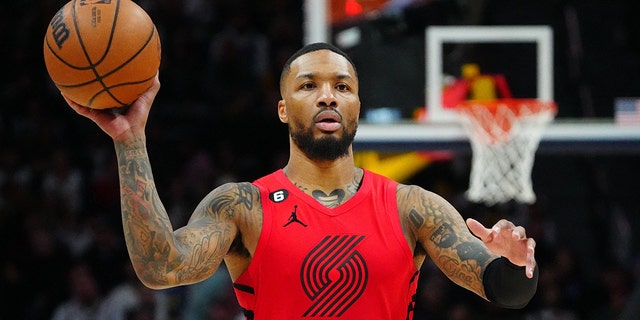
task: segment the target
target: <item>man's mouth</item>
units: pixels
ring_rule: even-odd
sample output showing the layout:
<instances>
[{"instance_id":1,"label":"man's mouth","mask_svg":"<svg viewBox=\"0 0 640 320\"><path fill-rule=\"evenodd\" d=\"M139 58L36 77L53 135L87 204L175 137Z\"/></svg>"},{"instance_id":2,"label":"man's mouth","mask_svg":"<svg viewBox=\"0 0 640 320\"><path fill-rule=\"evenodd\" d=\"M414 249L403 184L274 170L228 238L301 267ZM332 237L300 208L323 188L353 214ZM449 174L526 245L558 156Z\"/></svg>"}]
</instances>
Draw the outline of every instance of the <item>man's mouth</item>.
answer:
<instances>
[{"instance_id":1,"label":"man's mouth","mask_svg":"<svg viewBox=\"0 0 640 320\"><path fill-rule=\"evenodd\" d=\"M339 113L335 111L331 110L324 110L317 114L314 120L317 128L323 131L334 131L338 130L341 126L341 117Z\"/></svg>"}]
</instances>

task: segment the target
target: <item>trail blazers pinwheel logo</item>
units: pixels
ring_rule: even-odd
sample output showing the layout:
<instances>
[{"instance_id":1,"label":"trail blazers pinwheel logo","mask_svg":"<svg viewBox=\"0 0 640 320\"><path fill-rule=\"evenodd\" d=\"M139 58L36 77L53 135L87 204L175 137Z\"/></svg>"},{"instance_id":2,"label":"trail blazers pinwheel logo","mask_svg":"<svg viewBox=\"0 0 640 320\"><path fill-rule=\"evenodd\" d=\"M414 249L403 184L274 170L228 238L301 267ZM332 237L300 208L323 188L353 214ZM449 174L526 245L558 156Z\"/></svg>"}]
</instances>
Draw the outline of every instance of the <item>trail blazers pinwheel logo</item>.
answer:
<instances>
[{"instance_id":1,"label":"trail blazers pinwheel logo","mask_svg":"<svg viewBox=\"0 0 640 320\"><path fill-rule=\"evenodd\" d=\"M366 262L360 253L356 250L357 246L365 237L354 235L337 235L333 236L326 236L306 257L303 262L300 274L302 286L306 294L313 303L302 316L305 317L339 317L360 298L366 287L368 278L368 272Z\"/></svg>"}]
</instances>

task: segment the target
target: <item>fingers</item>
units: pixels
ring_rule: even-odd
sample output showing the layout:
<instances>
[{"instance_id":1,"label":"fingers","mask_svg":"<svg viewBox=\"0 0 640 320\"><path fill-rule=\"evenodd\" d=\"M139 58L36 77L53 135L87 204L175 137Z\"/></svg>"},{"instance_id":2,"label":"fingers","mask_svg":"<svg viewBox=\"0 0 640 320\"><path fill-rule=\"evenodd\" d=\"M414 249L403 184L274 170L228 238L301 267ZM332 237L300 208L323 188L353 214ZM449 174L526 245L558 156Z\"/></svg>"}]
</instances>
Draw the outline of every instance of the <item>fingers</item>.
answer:
<instances>
[{"instance_id":1,"label":"fingers","mask_svg":"<svg viewBox=\"0 0 640 320\"><path fill-rule=\"evenodd\" d=\"M505 219L502 219L498 221L492 228L494 231L499 232L506 229L507 230L511 230L515 229L515 225L511 222L510 221Z\"/></svg>"},{"instance_id":2,"label":"fingers","mask_svg":"<svg viewBox=\"0 0 640 320\"><path fill-rule=\"evenodd\" d=\"M76 103L70 99L61 92L61 94L63 98L70 107L79 114L84 115L89 114L87 113L91 110L87 110L88 108L82 106Z\"/></svg>"},{"instance_id":3,"label":"fingers","mask_svg":"<svg viewBox=\"0 0 640 320\"><path fill-rule=\"evenodd\" d=\"M525 227L520 226L516 226L511 222L505 219L500 220L490 229L486 228L479 222L470 218L466 220L466 223L472 233L480 238L486 245L496 239L508 240L502 243L500 248L493 246L491 250L507 257L513 262L518 265L525 266L525 273L528 278L534 277L534 271L537 265L535 259L535 249L536 243L533 238L527 238ZM508 241L509 238L513 241Z\"/></svg>"},{"instance_id":4,"label":"fingers","mask_svg":"<svg viewBox=\"0 0 640 320\"><path fill-rule=\"evenodd\" d=\"M143 119L146 123L146 118L147 118L156 96L159 91L160 87L159 73L157 73L155 78L151 86L126 109L132 109L126 113L132 114L132 118Z\"/></svg>"},{"instance_id":5,"label":"fingers","mask_svg":"<svg viewBox=\"0 0 640 320\"><path fill-rule=\"evenodd\" d=\"M478 237L483 241L487 241L491 234L491 229L488 229L484 227L481 223L474 219L470 218L469 217L466 221L468 227L473 234Z\"/></svg>"},{"instance_id":6,"label":"fingers","mask_svg":"<svg viewBox=\"0 0 640 320\"><path fill-rule=\"evenodd\" d=\"M154 81L153 81L151 86L143 93L139 99L145 101L145 104L150 105L152 104L156 96L160 89L161 84L160 83L159 76L159 72L158 72L155 77Z\"/></svg>"},{"instance_id":7,"label":"fingers","mask_svg":"<svg viewBox=\"0 0 640 320\"><path fill-rule=\"evenodd\" d=\"M525 228L521 226L516 226L511 222L507 220L503 219L499 220L491 229L485 228L481 223L474 219L468 218L466 221L469 228L473 234L483 239L489 236L493 232L499 234L504 231L511 232L511 237L515 240L523 240L527 239L526 232Z\"/></svg>"},{"instance_id":8,"label":"fingers","mask_svg":"<svg viewBox=\"0 0 640 320\"><path fill-rule=\"evenodd\" d=\"M525 227L517 226L512 231L512 237L516 240L521 240L526 239L526 232L524 228Z\"/></svg>"},{"instance_id":9,"label":"fingers","mask_svg":"<svg viewBox=\"0 0 640 320\"><path fill-rule=\"evenodd\" d=\"M78 114L88 118L96 122L99 117L103 116L102 114L102 110L98 110L86 107L79 104L73 101L63 94L62 95L63 98L71 108Z\"/></svg>"},{"instance_id":10,"label":"fingers","mask_svg":"<svg viewBox=\"0 0 640 320\"><path fill-rule=\"evenodd\" d=\"M529 238L528 240L527 238L527 249L526 262L525 271L526 275L528 278L532 278L537 264L535 260L535 249L536 243L534 239L533 238Z\"/></svg>"},{"instance_id":11,"label":"fingers","mask_svg":"<svg viewBox=\"0 0 640 320\"><path fill-rule=\"evenodd\" d=\"M526 250L524 263L525 269L525 273L528 278L533 278L535 269L537 264L535 260L535 249L536 243L533 238L527 238L526 231L524 227L520 226L516 226L509 221L505 220L501 220L494 226L494 230L499 231L510 231L512 236L513 240L520 241L525 241L526 245L525 250Z\"/></svg>"},{"instance_id":12,"label":"fingers","mask_svg":"<svg viewBox=\"0 0 640 320\"><path fill-rule=\"evenodd\" d=\"M512 222L505 219L500 219L491 229L497 233L504 231L511 232L511 235L514 240L523 240L527 238L525 228L521 226L515 226Z\"/></svg>"}]
</instances>

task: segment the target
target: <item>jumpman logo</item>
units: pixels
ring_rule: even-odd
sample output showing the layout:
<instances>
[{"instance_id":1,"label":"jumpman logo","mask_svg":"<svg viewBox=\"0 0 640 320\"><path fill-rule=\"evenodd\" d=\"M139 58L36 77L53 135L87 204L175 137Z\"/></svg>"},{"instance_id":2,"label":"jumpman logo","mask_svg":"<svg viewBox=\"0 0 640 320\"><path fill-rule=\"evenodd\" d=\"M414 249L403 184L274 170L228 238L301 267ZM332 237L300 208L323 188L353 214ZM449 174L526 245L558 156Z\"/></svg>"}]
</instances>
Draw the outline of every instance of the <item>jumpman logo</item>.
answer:
<instances>
[{"instance_id":1,"label":"jumpman logo","mask_svg":"<svg viewBox=\"0 0 640 320\"><path fill-rule=\"evenodd\" d=\"M305 227L307 227L307 225L302 222L303 221L298 220L296 210L297 212L297 205L295 205L290 217L289 216L288 222L282 227L285 227L294 222L296 222L300 224Z\"/></svg>"}]
</instances>

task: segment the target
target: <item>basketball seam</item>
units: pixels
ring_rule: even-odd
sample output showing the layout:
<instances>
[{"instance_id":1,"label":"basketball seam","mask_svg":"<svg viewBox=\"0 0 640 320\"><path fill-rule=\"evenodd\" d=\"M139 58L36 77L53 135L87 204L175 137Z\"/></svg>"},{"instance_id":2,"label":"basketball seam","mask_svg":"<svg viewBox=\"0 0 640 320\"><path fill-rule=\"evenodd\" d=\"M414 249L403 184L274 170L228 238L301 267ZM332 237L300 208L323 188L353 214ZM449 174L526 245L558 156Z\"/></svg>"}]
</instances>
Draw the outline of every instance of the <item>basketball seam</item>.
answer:
<instances>
[{"instance_id":1,"label":"basketball seam","mask_svg":"<svg viewBox=\"0 0 640 320\"><path fill-rule=\"evenodd\" d=\"M106 91L107 94L118 103L122 105L124 103L117 98L106 86L103 80L106 75L101 75L97 72L96 67L103 62L111 47L115 30L117 24L121 1L117 0L113 20L111 24L111 30L108 42L102 56L94 63L89 56L80 31L77 24L76 15L75 4L78 0L74 0L74 4L72 14L79 43L93 73L95 77L94 81L96 81L102 86L103 90L100 91L92 96L88 103L90 107L93 103L94 99L101 93ZM110 73L114 73L113 69Z\"/></svg>"},{"instance_id":2,"label":"basketball seam","mask_svg":"<svg viewBox=\"0 0 640 320\"><path fill-rule=\"evenodd\" d=\"M139 50L123 63L101 77L99 81L103 88L103 90L98 92L91 98L89 103L91 104L96 97L101 93L106 91L115 101L123 105L126 104L120 100L112 94L111 89L121 86L133 84L142 83L149 80L153 78L154 75L146 79L141 80L132 82L119 83L115 85L111 86L106 86L102 79L106 78L124 67L130 62L136 58L149 44L154 37L156 33L156 29L154 26L151 33L144 44L140 48Z\"/></svg>"}]
</instances>

